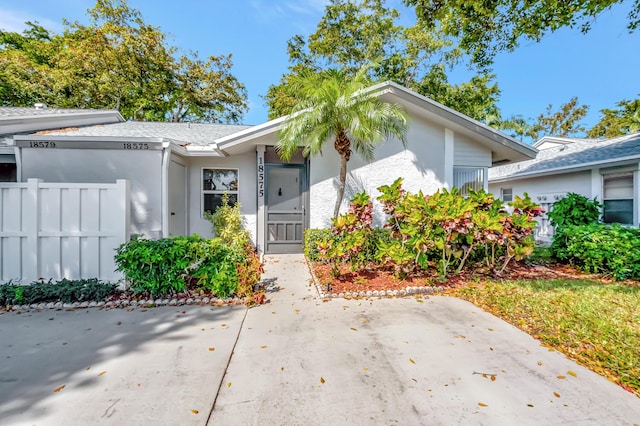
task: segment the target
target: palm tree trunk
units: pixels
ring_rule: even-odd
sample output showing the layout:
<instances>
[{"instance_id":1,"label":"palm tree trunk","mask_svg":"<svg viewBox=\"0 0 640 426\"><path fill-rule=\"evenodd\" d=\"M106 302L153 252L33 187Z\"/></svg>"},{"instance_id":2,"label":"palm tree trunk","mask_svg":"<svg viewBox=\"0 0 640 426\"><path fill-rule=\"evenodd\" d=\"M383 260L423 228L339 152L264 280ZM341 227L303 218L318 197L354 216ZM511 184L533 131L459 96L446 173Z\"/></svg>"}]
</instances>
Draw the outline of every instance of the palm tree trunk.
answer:
<instances>
[{"instance_id":1,"label":"palm tree trunk","mask_svg":"<svg viewBox=\"0 0 640 426\"><path fill-rule=\"evenodd\" d=\"M346 181L347 167L347 162L348 160L346 155L341 154L341 160L339 178L336 203L335 205L333 217L337 219L344 194Z\"/></svg>"}]
</instances>

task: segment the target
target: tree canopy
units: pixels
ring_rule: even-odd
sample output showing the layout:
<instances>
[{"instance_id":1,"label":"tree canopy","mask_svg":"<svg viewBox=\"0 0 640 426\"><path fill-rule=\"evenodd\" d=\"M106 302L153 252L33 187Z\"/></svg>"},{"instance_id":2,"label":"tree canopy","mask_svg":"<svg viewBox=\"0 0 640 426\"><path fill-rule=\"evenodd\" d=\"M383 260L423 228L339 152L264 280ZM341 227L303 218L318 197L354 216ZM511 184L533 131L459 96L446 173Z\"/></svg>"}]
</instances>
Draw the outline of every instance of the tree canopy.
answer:
<instances>
[{"instance_id":1,"label":"tree canopy","mask_svg":"<svg viewBox=\"0 0 640 426\"><path fill-rule=\"evenodd\" d=\"M609 138L624 135L630 133L640 132L640 99L633 100L621 100L616 105L620 108L614 109L601 109L602 117L600 121L592 128L587 132L587 136L593 138Z\"/></svg>"},{"instance_id":2,"label":"tree canopy","mask_svg":"<svg viewBox=\"0 0 640 426\"><path fill-rule=\"evenodd\" d=\"M530 128L528 133L533 139L538 139L544 136L550 136L569 137L584 133L585 127L581 124L581 120L586 116L588 109L588 105L578 105L578 97L574 97L568 102L561 105L559 110L554 112L552 103L547 106L545 113L539 115L536 122Z\"/></svg>"},{"instance_id":3,"label":"tree canopy","mask_svg":"<svg viewBox=\"0 0 640 426\"><path fill-rule=\"evenodd\" d=\"M319 73L313 72L304 72L296 80L293 88L299 96L299 101L284 124L279 136L279 141L276 147L282 158L289 160L296 151L301 147L305 156L320 154L327 142L332 140L334 148L340 156L340 166L337 195L334 214L337 218L344 194L348 162L353 149L366 161L372 161L375 145L394 135L404 143L407 129L407 119L401 107L380 101L377 97L365 90L371 83L367 76L368 66L363 66L353 77L345 70L328 69Z\"/></svg>"},{"instance_id":4,"label":"tree canopy","mask_svg":"<svg viewBox=\"0 0 640 426\"><path fill-rule=\"evenodd\" d=\"M544 35L564 27L579 27L584 32L588 31L594 18L611 7L625 2L625 0L544 0L537 1L515 0L404 0L404 4L415 7L416 14L425 27L457 40L458 46L471 55L473 62L481 66L489 66L497 52L505 50L511 51L517 47L522 39L539 42ZM628 29L633 32L640 24L640 0L633 0L628 16Z\"/></svg>"},{"instance_id":5,"label":"tree canopy","mask_svg":"<svg viewBox=\"0 0 640 426\"><path fill-rule=\"evenodd\" d=\"M418 22L415 26L405 27L397 23L399 10L385 6L384 0L331 0L326 7L325 12L314 33L307 38L297 35L289 40L288 49L290 65L289 70L281 79L279 84L270 87L265 99L269 108L269 117L274 118L290 113L298 101L298 95L292 88L303 73L311 71L319 72L329 68L341 69L348 75L354 75L364 65L372 61L377 64L369 69L368 76L373 82L391 80L479 120L483 120L489 116L500 116L496 105L500 92L492 74L483 71L469 81L458 84L450 84L447 73L460 58L461 53L450 40L444 39L438 31L428 31Z\"/></svg>"},{"instance_id":6,"label":"tree canopy","mask_svg":"<svg viewBox=\"0 0 640 426\"><path fill-rule=\"evenodd\" d=\"M28 27L22 34L0 31L0 102L6 106L29 106L38 101L57 107L118 109L125 118L137 120L174 121L238 122L247 108L246 88L231 74L232 62L231 55L211 56L203 60L194 52L179 54L176 48L169 45L165 35L159 28L146 23L139 11L130 7L125 0L97 0L95 6L88 10L89 25L65 21L63 34L54 34L36 23L27 22Z\"/></svg>"}]
</instances>

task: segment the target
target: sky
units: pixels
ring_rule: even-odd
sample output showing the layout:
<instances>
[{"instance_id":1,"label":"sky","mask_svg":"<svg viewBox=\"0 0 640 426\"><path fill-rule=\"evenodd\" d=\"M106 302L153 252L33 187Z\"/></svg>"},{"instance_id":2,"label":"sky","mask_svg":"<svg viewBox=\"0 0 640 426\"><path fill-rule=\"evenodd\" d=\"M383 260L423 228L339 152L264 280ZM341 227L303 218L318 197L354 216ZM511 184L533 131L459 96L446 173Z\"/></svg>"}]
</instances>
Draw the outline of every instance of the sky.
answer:
<instances>
[{"instance_id":1,"label":"sky","mask_svg":"<svg viewBox=\"0 0 640 426\"><path fill-rule=\"evenodd\" d=\"M591 108L582 123L589 129L599 121L601 108L614 108L617 101L640 97L640 30L628 35L625 19L633 1L627 1L598 16L588 34L584 35L577 29L565 28L546 36L540 43L524 42L515 52L504 52L497 56L493 69L502 93L499 103L503 116L520 115L532 121L551 103L555 110L575 96ZM313 33L324 12L326 0L150 0L129 0L129 5L141 11L146 22L159 27L170 36L170 43L183 51L197 51L201 59L211 55L233 54L233 73L247 88L250 109L243 119L244 124L259 124L267 120L267 108L263 99L269 86L277 83L288 68L287 41L296 34L306 36ZM94 0L0 0L0 29L22 32L26 20L35 21L54 32L63 31L62 19L87 23L86 10L94 5ZM408 23L412 19L411 10L402 7L400 0L388 0L388 4L402 10ZM471 76L463 67L453 75L451 82L462 82Z\"/></svg>"}]
</instances>

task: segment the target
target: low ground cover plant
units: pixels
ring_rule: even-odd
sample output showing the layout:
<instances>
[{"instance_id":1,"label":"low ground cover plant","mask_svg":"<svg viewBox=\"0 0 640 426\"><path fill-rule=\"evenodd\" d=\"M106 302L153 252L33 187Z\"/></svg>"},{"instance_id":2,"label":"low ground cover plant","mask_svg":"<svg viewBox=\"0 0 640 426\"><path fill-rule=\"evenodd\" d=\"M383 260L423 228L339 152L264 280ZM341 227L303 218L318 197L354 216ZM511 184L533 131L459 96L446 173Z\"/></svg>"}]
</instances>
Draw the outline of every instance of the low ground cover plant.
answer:
<instances>
[{"instance_id":1,"label":"low ground cover plant","mask_svg":"<svg viewBox=\"0 0 640 426\"><path fill-rule=\"evenodd\" d=\"M393 184L379 187L381 194L378 198L388 219L385 226L386 232L374 231L371 226L372 220L372 204L368 194L358 193L351 201L349 211L333 220L331 231L308 231L305 252L313 258L332 265L332 276L339 276L341 264L348 264L353 272L373 263L391 268L396 276L401 278L435 269L443 279L452 272L459 273L470 263L482 264L492 271L503 272L513 258L519 260L530 255L534 247L533 232L535 225L534 218L543 212L526 194L521 198L516 196L515 201L509 204L512 208L512 213L507 212L503 203L484 191L469 190L469 197L464 197L455 188L450 191L443 189L432 195L410 194L402 188L402 179L398 178Z\"/></svg>"},{"instance_id":2,"label":"low ground cover plant","mask_svg":"<svg viewBox=\"0 0 640 426\"><path fill-rule=\"evenodd\" d=\"M54 302L60 302L67 303L89 301L102 301L117 292L117 284L104 283L94 278L92 279L69 280L65 279L56 282L48 281L37 281L27 285L10 284L12 283L0 285L0 306L15 305L25 305Z\"/></svg>"}]
</instances>

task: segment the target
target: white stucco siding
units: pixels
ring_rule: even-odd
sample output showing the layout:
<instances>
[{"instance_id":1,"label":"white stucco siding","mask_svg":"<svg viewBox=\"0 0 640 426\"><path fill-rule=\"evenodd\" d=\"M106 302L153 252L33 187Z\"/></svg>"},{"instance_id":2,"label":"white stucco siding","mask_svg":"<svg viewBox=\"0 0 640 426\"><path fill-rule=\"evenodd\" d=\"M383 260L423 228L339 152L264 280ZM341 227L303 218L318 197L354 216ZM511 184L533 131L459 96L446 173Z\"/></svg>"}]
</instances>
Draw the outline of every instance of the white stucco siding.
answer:
<instances>
[{"instance_id":1,"label":"white stucco siding","mask_svg":"<svg viewBox=\"0 0 640 426\"><path fill-rule=\"evenodd\" d=\"M239 170L238 183L238 194L245 227L250 231L252 240L256 243L257 224L256 226L257 210L256 177L256 152L252 151L247 153L228 157L215 157L191 158L189 164L189 198L188 216L189 220L189 233L209 237L213 236L211 223L203 217L202 196L202 168L230 168Z\"/></svg>"},{"instance_id":2,"label":"white stucco siding","mask_svg":"<svg viewBox=\"0 0 640 426\"><path fill-rule=\"evenodd\" d=\"M553 202L553 196L558 195L563 195L569 192L573 192L592 198L599 194L593 194L590 170L576 172L515 180L507 182L489 183L489 191L499 197L503 188L512 188L513 194L521 196L526 191L535 202L540 202L545 200L538 200L537 197L547 197L545 202Z\"/></svg>"},{"instance_id":3,"label":"white stucco siding","mask_svg":"<svg viewBox=\"0 0 640 426\"><path fill-rule=\"evenodd\" d=\"M114 183L119 179L126 179L130 180L131 210L131 234L144 234L147 238L160 238L162 233L162 214L161 173L162 151L146 151L99 149L40 149L22 148L22 180L25 181L30 178L38 178L48 182L85 183Z\"/></svg>"},{"instance_id":4,"label":"white stucco siding","mask_svg":"<svg viewBox=\"0 0 640 426\"><path fill-rule=\"evenodd\" d=\"M490 167L492 163L491 151L484 147L478 143L463 135L456 133L454 135L454 166L465 166Z\"/></svg>"},{"instance_id":5,"label":"white stucco siding","mask_svg":"<svg viewBox=\"0 0 640 426\"><path fill-rule=\"evenodd\" d=\"M421 190L426 194L433 193L444 186L445 165L444 128L435 126L421 120L413 120L407 134L407 145L406 150L399 140L389 140L376 148L374 162L366 163L354 152L348 164L347 182L341 209L346 210L350 198L357 193L365 190L374 200L379 194L377 187L390 184L399 177L404 177L403 188L414 193ZM340 159L330 143L321 156L312 157L310 163L310 228L322 228L331 226L331 219L335 205ZM379 203L374 201L375 217L379 222L383 216Z\"/></svg>"}]
</instances>

